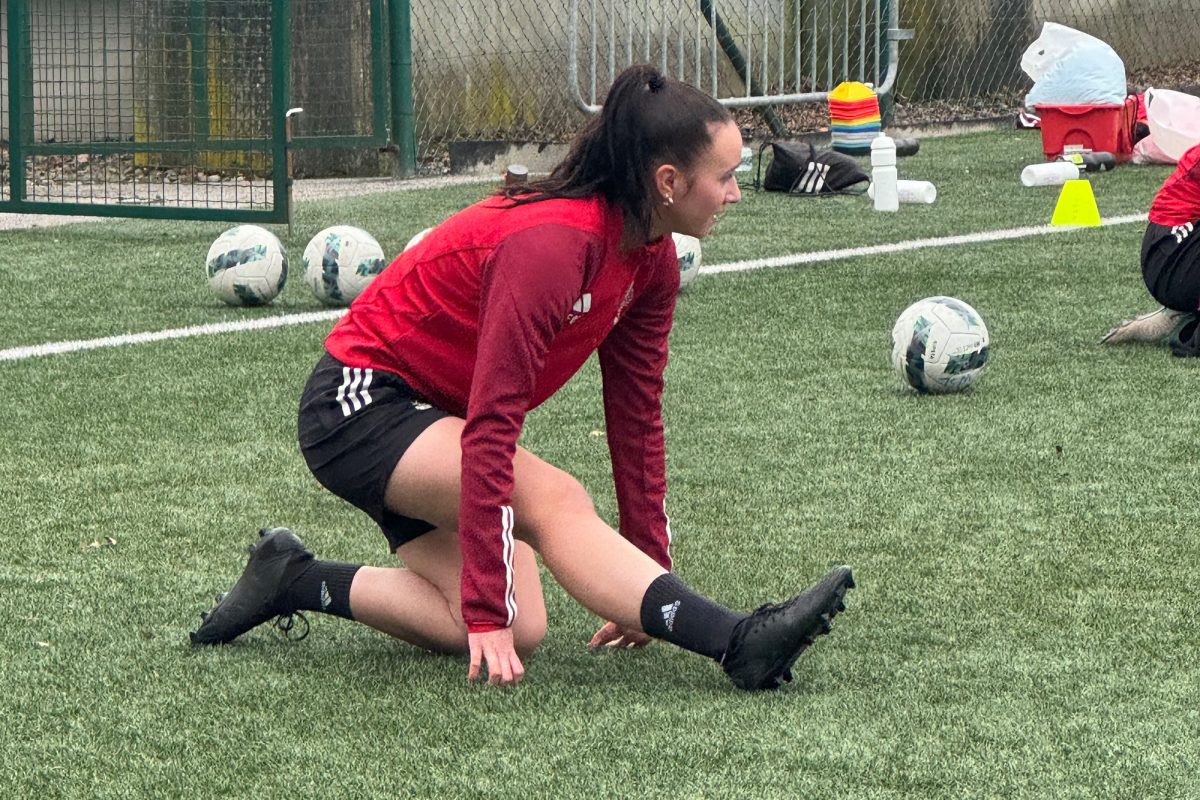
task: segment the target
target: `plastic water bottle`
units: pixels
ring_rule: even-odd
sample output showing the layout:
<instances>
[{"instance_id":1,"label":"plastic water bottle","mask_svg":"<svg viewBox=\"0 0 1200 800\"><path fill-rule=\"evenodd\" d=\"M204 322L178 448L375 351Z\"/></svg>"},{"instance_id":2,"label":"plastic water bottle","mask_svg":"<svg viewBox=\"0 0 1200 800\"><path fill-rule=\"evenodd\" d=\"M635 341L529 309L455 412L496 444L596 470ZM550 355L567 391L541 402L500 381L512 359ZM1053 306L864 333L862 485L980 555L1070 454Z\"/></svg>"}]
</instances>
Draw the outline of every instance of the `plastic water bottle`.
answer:
<instances>
[{"instance_id":1,"label":"plastic water bottle","mask_svg":"<svg viewBox=\"0 0 1200 800\"><path fill-rule=\"evenodd\" d=\"M894 140L883 132L872 140L871 149L872 181L874 207L876 211L895 212L899 208L898 185L898 175L896 165L896 152Z\"/></svg>"},{"instance_id":2,"label":"plastic water bottle","mask_svg":"<svg viewBox=\"0 0 1200 800\"><path fill-rule=\"evenodd\" d=\"M1080 179L1081 171L1077 165L1069 161L1057 161L1030 165L1025 167L1021 174L1021 182L1025 187L1063 185L1068 180Z\"/></svg>"},{"instance_id":3,"label":"plastic water bottle","mask_svg":"<svg viewBox=\"0 0 1200 800\"><path fill-rule=\"evenodd\" d=\"M931 204L936 201L937 193L936 186L932 183L927 181L909 180L899 179L897 183L897 194L899 203L916 203ZM868 197L875 198L874 183L868 185Z\"/></svg>"},{"instance_id":4,"label":"plastic water bottle","mask_svg":"<svg viewBox=\"0 0 1200 800\"><path fill-rule=\"evenodd\" d=\"M735 172L746 172L753 169L753 162L754 154L752 149L747 146L743 146L741 150L741 157L739 165L735 168Z\"/></svg>"},{"instance_id":5,"label":"plastic water bottle","mask_svg":"<svg viewBox=\"0 0 1200 800\"><path fill-rule=\"evenodd\" d=\"M527 183L529 178L528 170L526 166L521 164L509 164L503 176L505 186L508 186Z\"/></svg>"},{"instance_id":6,"label":"plastic water bottle","mask_svg":"<svg viewBox=\"0 0 1200 800\"><path fill-rule=\"evenodd\" d=\"M1112 153L1100 151L1079 152L1065 153L1059 156L1057 160L1073 163L1082 171L1089 172L1102 172L1112 170L1116 165L1115 157Z\"/></svg>"}]
</instances>

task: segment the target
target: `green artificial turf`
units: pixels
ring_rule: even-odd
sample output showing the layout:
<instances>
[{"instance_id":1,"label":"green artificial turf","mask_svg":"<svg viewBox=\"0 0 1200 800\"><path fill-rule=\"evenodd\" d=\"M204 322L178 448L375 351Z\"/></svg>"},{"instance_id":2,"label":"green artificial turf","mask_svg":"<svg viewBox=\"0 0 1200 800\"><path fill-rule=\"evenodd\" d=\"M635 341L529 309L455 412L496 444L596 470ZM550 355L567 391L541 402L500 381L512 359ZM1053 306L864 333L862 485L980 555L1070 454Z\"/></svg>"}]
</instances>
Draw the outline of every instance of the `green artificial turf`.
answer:
<instances>
[{"instance_id":1,"label":"green artificial turf","mask_svg":"<svg viewBox=\"0 0 1200 800\"><path fill-rule=\"evenodd\" d=\"M748 695L732 689L716 665L661 644L639 652L589 654L584 645L599 623L545 576L550 633L515 692L465 684L465 659L430 656L354 624L312 614L312 635L294 644L259 628L229 647L193 649L186 640L202 609L237 576L258 526L290 525L321 557L388 565L384 541L368 518L321 489L295 447L295 403L330 321L0 362L5 399L0 457L0 654L4 683L0 793L11 798L270 797L1172 798L1200 796L1198 653L1200 369L1157 346L1100 347L1098 337L1117 320L1152 308L1137 267L1140 223L701 277L679 299L667 378L669 500L678 573L703 593L741 609L790 596L836 563L853 564L859 582L833 632L797 661L794 682L779 693ZM219 305L203 283L202 259L221 224L114 221L2 233L0 349L318 310L297 274L274 306L239 310ZM925 141L900 174L937 183L938 202L877 215L865 197L802 199L748 192L703 245L707 264L1041 225L1050 221L1057 190L1020 186L1020 167L1042 157L1035 133L1004 131ZM917 396L889 367L891 322L913 300L938 293L967 299L988 322L994 352L976 388L953 396ZM604 517L616 520L594 362L530 418L522 444L584 480ZM300 204L292 232L276 227L296 262L309 236L328 224L355 224L372 232L389 252L487 190L474 186ZM1170 168L1125 166L1091 180L1103 216L1143 213Z\"/></svg>"}]
</instances>

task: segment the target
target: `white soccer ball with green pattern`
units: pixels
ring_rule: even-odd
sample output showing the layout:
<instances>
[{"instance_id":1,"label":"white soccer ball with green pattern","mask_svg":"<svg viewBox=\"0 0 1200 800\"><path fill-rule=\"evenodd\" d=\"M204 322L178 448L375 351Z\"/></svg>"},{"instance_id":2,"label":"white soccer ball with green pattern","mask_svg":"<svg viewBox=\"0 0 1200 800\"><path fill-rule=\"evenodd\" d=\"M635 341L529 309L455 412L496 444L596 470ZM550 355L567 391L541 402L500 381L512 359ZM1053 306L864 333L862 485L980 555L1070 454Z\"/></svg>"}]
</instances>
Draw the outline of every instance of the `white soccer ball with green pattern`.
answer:
<instances>
[{"instance_id":1,"label":"white soccer ball with green pattern","mask_svg":"<svg viewBox=\"0 0 1200 800\"><path fill-rule=\"evenodd\" d=\"M988 361L990 342L989 332L982 318L976 310L961 300L952 297L936 296L917 301L902 312L892 330L892 365L907 384L919 392L934 394L959 391L972 385L982 376Z\"/></svg>"},{"instance_id":2,"label":"white soccer ball with green pattern","mask_svg":"<svg viewBox=\"0 0 1200 800\"><path fill-rule=\"evenodd\" d=\"M235 306L257 306L269 303L279 295L286 283L288 272L287 254L279 239L269 231L256 225L241 225L225 231L210 246L205 262L205 270L208 283L213 292L225 303Z\"/></svg>"},{"instance_id":3,"label":"white soccer ball with green pattern","mask_svg":"<svg viewBox=\"0 0 1200 800\"><path fill-rule=\"evenodd\" d=\"M680 274L680 290L686 288L699 276L701 267L701 247L699 238L679 233L672 233L677 255Z\"/></svg>"},{"instance_id":4,"label":"white soccer ball with green pattern","mask_svg":"<svg viewBox=\"0 0 1200 800\"><path fill-rule=\"evenodd\" d=\"M431 226L420 231L409 239L404 248L404 252L414 247L422 241L433 229Z\"/></svg>"},{"instance_id":5,"label":"white soccer ball with green pattern","mask_svg":"<svg viewBox=\"0 0 1200 800\"><path fill-rule=\"evenodd\" d=\"M372 235L362 229L347 225L337 225L322 230L312 238L306 247L303 256L305 280L317 298L324 304L332 306L345 306L355 299L388 264L380 245Z\"/></svg>"}]
</instances>

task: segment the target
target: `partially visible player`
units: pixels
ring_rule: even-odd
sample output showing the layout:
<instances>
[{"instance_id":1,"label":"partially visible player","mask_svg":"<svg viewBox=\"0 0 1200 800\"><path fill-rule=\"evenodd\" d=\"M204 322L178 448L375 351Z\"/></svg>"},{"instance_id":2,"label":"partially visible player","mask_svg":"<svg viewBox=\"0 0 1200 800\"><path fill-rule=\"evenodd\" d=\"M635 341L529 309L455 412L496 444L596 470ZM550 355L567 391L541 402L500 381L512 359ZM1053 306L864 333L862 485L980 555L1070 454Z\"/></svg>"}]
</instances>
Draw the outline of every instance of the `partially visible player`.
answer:
<instances>
[{"instance_id":1,"label":"partially visible player","mask_svg":"<svg viewBox=\"0 0 1200 800\"><path fill-rule=\"evenodd\" d=\"M1154 198L1149 213L1149 222L1142 242L1141 265L1144 282L1151 295L1162 306L1155 311L1120 323L1101 339L1109 344L1132 341L1154 342L1167 341L1174 355L1188 357L1200 356L1200 338L1197 334L1197 322L1200 309L1200 169L1200 144L1186 152Z\"/></svg>"},{"instance_id":2,"label":"partially visible player","mask_svg":"<svg viewBox=\"0 0 1200 800\"><path fill-rule=\"evenodd\" d=\"M680 277L671 232L704 237L724 207L741 199L735 173L743 141L728 111L706 94L643 65L625 70L614 82L601 113L588 122L566 157L545 180L510 187L444 221L378 275L334 328L301 398L299 438L307 463L321 483L374 518L405 567L380 568L316 560L289 529L264 530L239 581L192 636L196 643L226 642L273 617L310 609L353 619L431 651L469 653L468 679L476 680L485 665L489 683L511 685L521 680L526 658L546 635L546 615L535 552L568 594L606 621L589 644L640 648L656 637L718 661L739 688L773 688L786 678L796 657L829 627L853 581L849 567L839 567L786 604L764 606L750 614L733 611L698 595L671 572L661 397L668 339ZM598 350L602 376L606 426L620 517L619 534L599 517L580 482L517 444L528 411L552 395Z\"/></svg>"}]
</instances>

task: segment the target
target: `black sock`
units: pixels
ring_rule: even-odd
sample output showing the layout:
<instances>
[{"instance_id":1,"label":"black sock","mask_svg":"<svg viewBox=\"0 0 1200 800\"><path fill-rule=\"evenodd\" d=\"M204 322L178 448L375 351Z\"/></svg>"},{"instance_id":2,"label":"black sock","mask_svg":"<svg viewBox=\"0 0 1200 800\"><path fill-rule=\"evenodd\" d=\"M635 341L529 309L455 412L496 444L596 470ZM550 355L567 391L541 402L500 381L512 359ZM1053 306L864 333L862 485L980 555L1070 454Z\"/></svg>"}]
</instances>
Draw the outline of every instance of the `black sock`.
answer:
<instances>
[{"instance_id":1,"label":"black sock","mask_svg":"<svg viewBox=\"0 0 1200 800\"><path fill-rule=\"evenodd\" d=\"M289 583L286 593L288 603L297 610L309 610L322 612L353 620L350 604L350 589L354 576L362 565L331 561L321 561L313 559L297 565L294 575L285 575L285 582Z\"/></svg>"},{"instance_id":2,"label":"black sock","mask_svg":"<svg viewBox=\"0 0 1200 800\"><path fill-rule=\"evenodd\" d=\"M647 634L719 661L723 657L734 627L746 615L721 606L697 594L672 573L665 573L651 583L643 598L640 612L642 627Z\"/></svg>"}]
</instances>

